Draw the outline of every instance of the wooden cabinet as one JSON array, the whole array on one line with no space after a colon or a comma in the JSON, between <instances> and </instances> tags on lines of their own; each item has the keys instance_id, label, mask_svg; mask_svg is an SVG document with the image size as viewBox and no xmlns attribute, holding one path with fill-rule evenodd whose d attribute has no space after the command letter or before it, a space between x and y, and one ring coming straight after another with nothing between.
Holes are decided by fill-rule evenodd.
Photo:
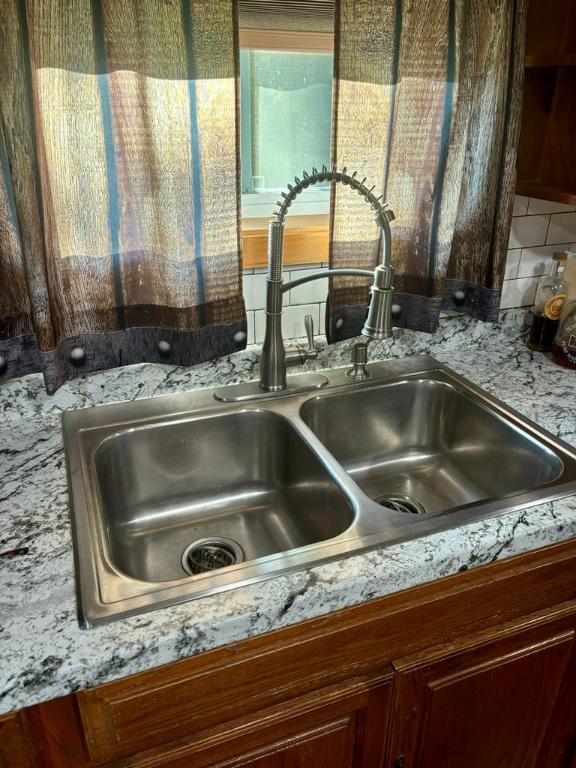
<instances>
[{"instance_id":1,"label":"wooden cabinet","mask_svg":"<svg viewBox=\"0 0 576 768\"><path fill-rule=\"evenodd\" d=\"M515 633L493 642L487 641L436 660L418 659L398 661L395 679L392 728L386 765L407 768L484 768L491 765L512 768L566 768L573 737L576 731L576 620L572 615L567 621L547 623L536 629Z\"/></svg>"},{"instance_id":2,"label":"wooden cabinet","mask_svg":"<svg viewBox=\"0 0 576 768\"><path fill-rule=\"evenodd\" d=\"M372 686L359 682L333 690L321 691L299 700L205 734L122 760L116 765L133 768L364 768L380 766L382 762L391 686L388 680Z\"/></svg>"},{"instance_id":3,"label":"wooden cabinet","mask_svg":"<svg viewBox=\"0 0 576 768\"><path fill-rule=\"evenodd\" d=\"M576 144L574 137L576 126L576 0L529 0L527 23L524 98L521 131L518 155L518 171L517 192L524 195L576 205Z\"/></svg>"},{"instance_id":4,"label":"wooden cabinet","mask_svg":"<svg viewBox=\"0 0 576 768\"><path fill-rule=\"evenodd\" d=\"M7 715L0 715L0 768L38 768L44 764L35 746L35 738L24 714L20 713L11 713Z\"/></svg>"},{"instance_id":5,"label":"wooden cabinet","mask_svg":"<svg viewBox=\"0 0 576 768\"><path fill-rule=\"evenodd\" d=\"M209 652L0 718L0 768L283 768L572 768L576 768L576 542L570 542L482 567Z\"/></svg>"}]
</instances>

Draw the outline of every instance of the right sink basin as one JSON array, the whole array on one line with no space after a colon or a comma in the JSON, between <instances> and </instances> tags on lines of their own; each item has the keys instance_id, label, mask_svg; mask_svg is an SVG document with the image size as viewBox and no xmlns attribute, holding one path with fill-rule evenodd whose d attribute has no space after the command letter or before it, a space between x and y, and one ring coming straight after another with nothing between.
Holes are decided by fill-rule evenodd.
<instances>
[{"instance_id":1,"label":"right sink basin","mask_svg":"<svg viewBox=\"0 0 576 768\"><path fill-rule=\"evenodd\" d=\"M532 435L485 404L445 381L419 378L319 397L306 401L301 410L301 417L367 496L385 506L416 513L440 513L470 504L527 492L555 481L563 474L564 464L558 455Z\"/></svg>"}]
</instances>

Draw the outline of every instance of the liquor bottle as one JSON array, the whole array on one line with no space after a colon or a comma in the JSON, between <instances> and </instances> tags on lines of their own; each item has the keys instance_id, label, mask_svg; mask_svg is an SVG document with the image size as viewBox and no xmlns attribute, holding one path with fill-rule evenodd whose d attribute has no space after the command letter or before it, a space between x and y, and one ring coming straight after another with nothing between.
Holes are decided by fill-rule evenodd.
<instances>
[{"instance_id":1,"label":"liquor bottle","mask_svg":"<svg viewBox=\"0 0 576 768\"><path fill-rule=\"evenodd\" d=\"M553 346L553 358L554 362L567 368L576 369L576 298L566 302L559 324Z\"/></svg>"},{"instance_id":2,"label":"liquor bottle","mask_svg":"<svg viewBox=\"0 0 576 768\"><path fill-rule=\"evenodd\" d=\"M559 320L566 297L566 289L563 277L567 256L567 252L556 252L553 256L553 265L551 274L541 280L538 287L532 312L532 319L529 338L527 343L529 348L536 351L551 352L558 327Z\"/></svg>"},{"instance_id":3,"label":"liquor bottle","mask_svg":"<svg viewBox=\"0 0 576 768\"><path fill-rule=\"evenodd\" d=\"M576 254L569 253L565 271L565 283L567 291L567 297L560 318L553 346L553 361L567 368L576 369Z\"/></svg>"}]
</instances>

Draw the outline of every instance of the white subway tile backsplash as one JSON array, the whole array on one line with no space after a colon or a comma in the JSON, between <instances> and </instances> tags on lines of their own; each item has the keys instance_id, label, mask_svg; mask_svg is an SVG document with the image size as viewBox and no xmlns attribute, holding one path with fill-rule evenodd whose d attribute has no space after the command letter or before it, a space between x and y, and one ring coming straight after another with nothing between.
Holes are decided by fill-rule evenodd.
<instances>
[{"instance_id":1,"label":"white subway tile backsplash","mask_svg":"<svg viewBox=\"0 0 576 768\"><path fill-rule=\"evenodd\" d=\"M513 216L521 216L526 215L530 198L524 196L516 195L514 201L513 212Z\"/></svg>"},{"instance_id":2,"label":"white subway tile backsplash","mask_svg":"<svg viewBox=\"0 0 576 768\"><path fill-rule=\"evenodd\" d=\"M515 307L531 306L534 302L535 295L538 283L538 277L529 277L503 281L503 285L500 309L507 309Z\"/></svg>"},{"instance_id":3,"label":"white subway tile backsplash","mask_svg":"<svg viewBox=\"0 0 576 768\"><path fill-rule=\"evenodd\" d=\"M566 205L566 204L532 198L530 198L527 214L549 214L563 212L568 212L576 210L576 206Z\"/></svg>"},{"instance_id":4,"label":"white subway tile backsplash","mask_svg":"<svg viewBox=\"0 0 576 768\"><path fill-rule=\"evenodd\" d=\"M501 302L501 309L533 305L539 277L550 273L553 253L558 250L566 250L576 238L576 212L572 207L549 201L516 196L514 206L514 216L512 221Z\"/></svg>"},{"instance_id":5,"label":"white subway tile backsplash","mask_svg":"<svg viewBox=\"0 0 576 768\"><path fill-rule=\"evenodd\" d=\"M532 216L523 216L512 218L511 230L508 247L510 249L537 246L545 243L550 219L549 215L536 215Z\"/></svg>"},{"instance_id":6,"label":"white subway tile backsplash","mask_svg":"<svg viewBox=\"0 0 576 768\"><path fill-rule=\"evenodd\" d=\"M522 249L511 249L507 251L507 254L504 279L512 279L517 277L518 269L519 267Z\"/></svg>"},{"instance_id":7,"label":"white subway tile backsplash","mask_svg":"<svg viewBox=\"0 0 576 768\"><path fill-rule=\"evenodd\" d=\"M325 335L326 311L326 302L321 302L319 309L320 316L319 323L318 335Z\"/></svg>"},{"instance_id":8,"label":"white subway tile backsplash","mask_svg":"<svg viewBox=\"0 0 576 768\"><path fill-rule=\"evenodd\" d=\"M259 310L254 313L254 339L256 344L260 344L264 341L265 327L265 310Z\"/></svg>"},{"instance_id":9,"label":"white subway tile backsplash","mask_svg":"<svg viewBox=\"0 0 576 768\"><path fill-rule=\"evenodd\" d=\"M328 280L324 279L311 281L290 291L289 303L292 305L306 304L325 301L328 291ZM320 274L327 271L327 268L317 268L313 269L290 271L290 280L295 280L310 274Z\"/></svg>"},{"instance_id":10,"label":"white subway tile backsplash","mask_svg":"<svg viewBox=\"0 0 576 768\"><path fill-rule=\"evenodd\" d=\"M266 304L266 272L260 272L256 274L243 274L243 290L246 308L248 310L264 309ZM288 280L289 276L287 272L283 273L284 280Z\"/></svg>"},{"instance_id":11,"label":"white subway tile backsplash","mask_svg":"<svg viewBox=\"0 0 576 768\"><path fill-rule=\"evenodd\" d=\"M521 278L535 276L548 275L551 271L553 260L553 255L556 251L565 249L557 245L543 245L535 247L522 249L520 262L517 277Z\"/></svg>"},{"instance_id":12,"label":"white subway tile backsplash","mask_svg":"<svg viewBox=\"0 0 576 768\"><path fill-rule=\"evenodd\" d=\"M265 295L265 275L245 274L243 276L243 292L245 304L247 310L252 310L265 307L265 303L264 299Z\"/></svg>"},{"instance_id":13,"label":"white subway tile backsplash","mask_svg":"<svg viewBox=\"0 0 576 768\"><path fill-rule=\"evenodd\" d=\"M308 314L312 315L314 322L315 335L319 335L320 331L319 319L320 315L319 308L319 304L313 304L290 306L284 306L282 322L283 335L285 339L303 338L305 334L304 318ZM264 339L265 327L265 310L259 310L255 312L255 343L262 343Z\"/></svg>"},{"instance_id":14,"label":"white subway tile backsplash","mask_svg":"<svg viewBox=\"0 0 576 768\"><path fill-rule=\"evenodd\" d=\"M247 321L247 344L255 344L255 331L254 327L255 323L254 316L255 315L254 311L246 311Z\"/></svg>"},{"instance_id":15,"label":"white subway tile backsplash","mask_svg":"<svg viewBox=\"0 0 576 768\"><path fill-rule=\"evenodd\" d=\"M569 243L576 239L576 211L569 213L564 213L554 214L550 216L550 225L546 242L550 244L556 244Z\"/></svg>"}]
</instances>

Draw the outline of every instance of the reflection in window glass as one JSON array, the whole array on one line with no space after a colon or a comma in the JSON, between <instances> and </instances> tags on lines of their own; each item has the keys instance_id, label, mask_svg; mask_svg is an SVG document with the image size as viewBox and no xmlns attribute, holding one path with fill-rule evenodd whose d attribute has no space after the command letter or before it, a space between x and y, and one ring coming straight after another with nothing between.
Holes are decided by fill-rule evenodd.
<instances>
[{"instance_id":1,"label":"reflection in window glass","mask_svg":"<svg viewBox=\"0 0 576 768\"><path fill-rule=\"evenodd\" d=\"M331 54L242 50L240 59L241 67L242 192L265 192L284 188L295 175L301 176L302 170L330 163L331 114L333 63Z\"/></svg>"}]
</instances>

